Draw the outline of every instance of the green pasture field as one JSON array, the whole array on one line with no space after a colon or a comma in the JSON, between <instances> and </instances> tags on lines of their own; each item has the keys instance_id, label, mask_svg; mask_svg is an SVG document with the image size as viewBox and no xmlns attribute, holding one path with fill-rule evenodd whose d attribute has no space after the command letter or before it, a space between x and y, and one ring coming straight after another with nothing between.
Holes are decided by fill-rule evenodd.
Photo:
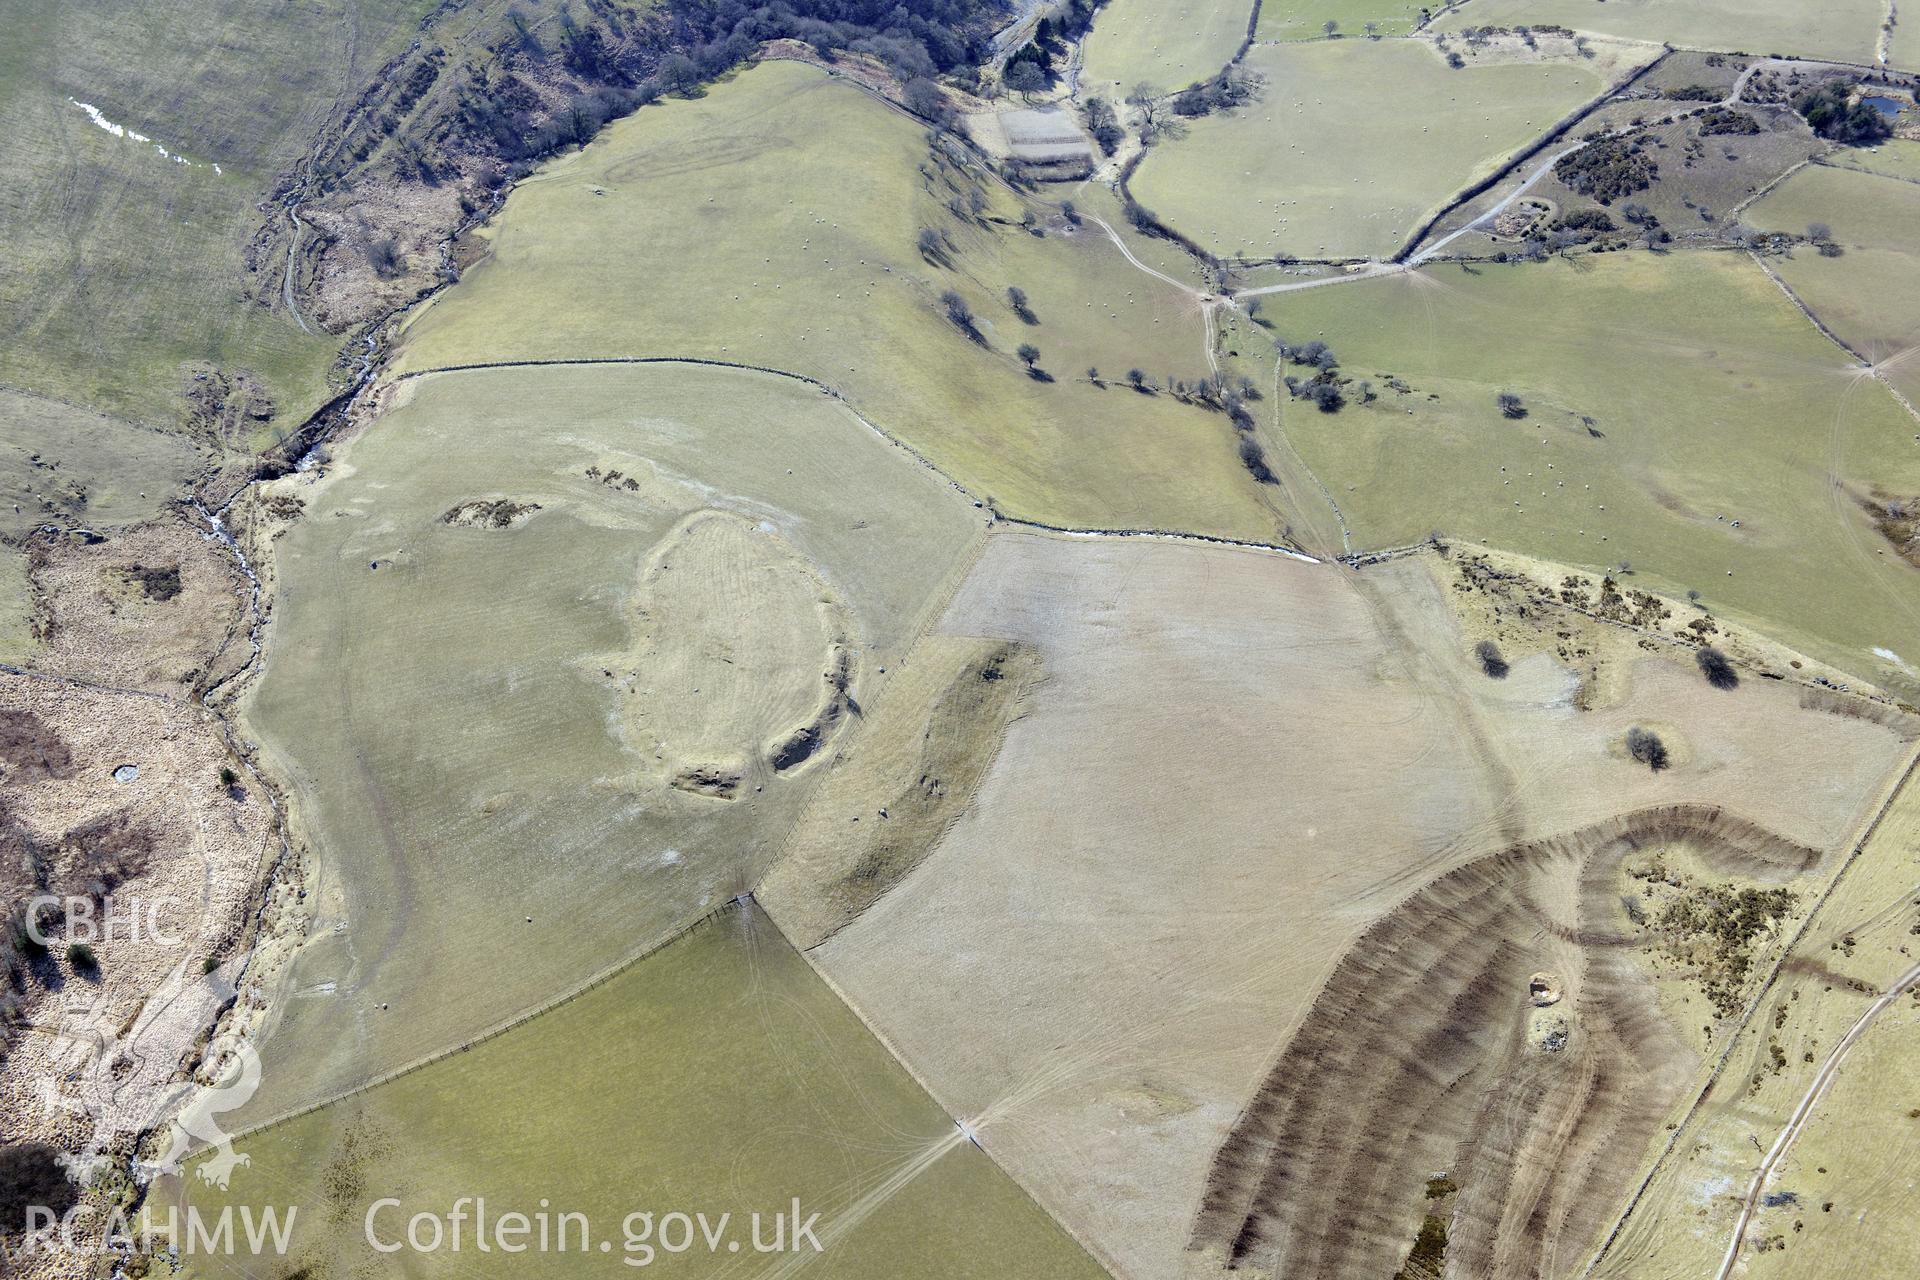
<instances>
[{"instance_id":1,"label":"green pasture field","mask_svg":"<svg viewBox=\"0 0 1920 1280\"><path fill-rule=\"evenodd\" d=\"M1478 0L1438 19L1432 29L1451 32L1483 26L1560 25L1579 31L1673 45L1680 48L1832 59L1872 65L1886 6L1878 0L1709 0Z\"/></svg>"},{"instance_id":2,"label":"green pasture field","mask_svg":"<svg viewBox=\"0 0 1920 1280\"><path fill-rule=\"evenodd\" d=\"M1851 168L1920 183L1920 140L1890 139L1870 148L1850 147L1836 148L1823 162L1839 167Z\"/></svg>"},{"instance_id":3,"label":"green pasture field","mask_svg":"<svg viewBox=\"0 0 1920 1280\"><path fill-rule=\"evenodd\" d=\"M946 1116L755 906L730 908L578 998L469 1050L315 1112L240 1137L235 1148L249 1159L222 1192L191 1176L160 1183L149 1203L155 1221L183 1201L211 1219L227 1208L299 1207L292 1244L283 1260L241 1248L232 1258L187 1258L189 1276L359 1276L394 1266L405 1275L759 1276L796 1270L839 1277L1099 1277L1102 1270ZM461 1197L483 1198L491 1222L510 1212L553 1215L549 1247L512 1255L480 1253L470 1202L459 1251L376 1253L366 1238L368 1213L381 1243L405 1242L408 1219L420 1211L444 1218ZM789 1212L796 1196L822 1247L776 1256L755 1252L751 1214L762 1213L761 1243L774 1242L773 1212ZM698 1234L688 1251L664 1218L674 1212L731 1218L712 1253ZM559 1213L586 1214L586 1249L577 1220L558 1250ZM628 1216L651 1213L651 1233Z\"/></svg>"},{"instance_id":4,"label":"green pasture field","mask_svg":"<svg viewBox=\"0 0 1920 1280\"><path fill-rule=\"evenodd\" d=\"M402 403L341 449L327 478L282 481L307 510L275 543L276 611L265 671L246 708L246 725L288 784L319 858L318 921L286 980L258 1106L272 1116L441 1050L556 997L751 887L787 832L818 770L778 773L749 761L730 800L673 786L651 744L713 738L723 725L665 723L659 671L685 668L689 645L712 646L752 668L771 656L824 689L831 662L810 622L798 636L759 627L752 592L675 535L693 514L722 511L820 579L821 604L849 633L848 695L859 705L883 695L888 676L971 553L986 521L961 494L814 388L771 375L679 365L513 369L434 375L400 384ZM707 576L711 629L674 601L683 628L634 651L652 624L641 578L664 563L694 586ZM466 502L498 500L539 507L505 529L449 523L445 515ZM698 710L717 719L738 711L717 689Z\"/></svg>"},{"instance_id":5,"label":"green pasture field","mask_svg":"<svg viewBox=\"0 0 1920 1280\"><path fill-rule=\"evenodd\" d=\"M1883 680L1913 698L1910 681L1872 652L1880 646L1905 656L1920 620L1914 570L1893 556L1842 487L1884 484L1898 492L1920 492L1920 425L1811 326L1750 259L1735 253L1617 253L1531 266L1448 267L1265 298L1265 315L1283 338L1327 341L1350 378L1371 380L1380 400L1326 415L1296 403L1282 407L1287 436L1333 494L1362 546L1409 544L1436 531L1595 570L1630 562L1637 582L1678 595L1695 588L1710 609L1742 618L1834 666ZM1508 420L1495 403L1501 391L1520 395L1527 416ZM1404 394L1385 385L1389 375L1408 384Z\"/></svg>"},{"instance_id":6,"label":"green pasture field","mask_svg":"<svg viewBox=\"0 0 1920 1280\"><path fill-rule=\"evenodd\" d=\"M1131 266L1091 221L1073 229L1049 206L1035 204L1033 233L1019 225L1028 207L988 178L930 153L924 127L850 85L802 63L773 61L744 72L694 101L672 101L615 124L585 149L548 165L513 194L491 235L492 255L409 324L396 365L410 371L486 361L644 355L736 360L814 376L841 391L856 408L1008 514L1073 526L1163 528L1268 539L1280 525L1267 494L1244 473L1225 416L1085 380L1089 366L1118 381L1130 367L1191 382L1207 373L1202 313L1194 295ZM976 342L947 319L940 298L947 289L962 294L975 318ZM1023 322L1006 300L1008 286L1024 288L1036 323ZM1049 381L1031 377L1014 352L1030 342ZM923 229L941 239L932 259L915 247ZM964 201L970 191L984 200L977 216Z\"/></svg>"},{"instance_id":7,"label":"green pasture field","mask_svg":"<svg viewBox=\"0 0 1920 1280\"><path fill-rule=\"evenodd\" d=\"M1120 98L1144 81L1160 92L1172 92L1215 75L1226 66L1244 40L1253 10L1252 0L1110 0L1097 13L1092 31L1084 42L1084 64L1079 86L1087 93Z\"/></svg>"},{"instance_id":8,"label":"green pasture field","mask_svg":"<svg viewBox=\"0 0 1920 1280\"><path fill-rule=\"evenodd\" d=\"M1256 30L1256 40L1293 41L1326 39L1324 23L1330 20L1336 23L1336 38L1366 38L1366 25L1373 22L1377 36L1402 35L1412 30L1424 8L1433 7L1410 0L1267 0L1262 5Z\"/></svg>"},{"instance_id":9,"label":"green pasture field","mask_svg":"<svg viewBox=\"0 0 1920 1280\"><path fill-rule=\"evenodd\" d=\"M1864 357L1881 364L1887 377L1911 398L1920 398L1920 233L1920 183L1816 164L1798 172L1746 211L1744 221L1757 229L1804 233L1811 222L1827 223L1842 253L1828 258L1809 246L1796 246L1789 255L1769 262L1814 314Z\"/></svg>"},{"instance_id":10,"label":"green pasture field","mask_svg":"<svg viewBox=\"0 0 1920 1280\"><path fill-rule=\"evenodd\" d=\"M61 402L0 389L0 534L16 538L44 524L105 529L150 519L204 464L203 452L184 436L143 428Z\"/></svg>"},{"instance_id":11,"label":"green pasture field","mask_svg":"<svg viewBox=\"0 0 1920 1280\"><path fill-rule=\"evenodd\" d=\"M172 426L183 418L188 363L201 362L258 373L276 402L279 424L296 423L322 399L337 341L302 331L273 295L278 264L259 264L267 283L247 269L245 246L266 215L256 209L343 93L351 93L416 28L427 0L372 6L329 0L314 4L265 6L233 0L114 0L85 6L28 0L11 12L0 60L0 129L10 141L0 157L0 274L0 384L77 403L141 423ZM108 122L149 137L146 143L99 127L77 103L91 104Z\"/></svg>"},{"instance_id":12,"label":"green pasture field","mask_svg":"<svg viewBox=\"0 0 1920 1280\"><path fill-rule=\"evenodd\" d=\"M1653 90L1662 93L1701 86L1717 90L1725 97L1750 63L1749 59L1712 53L1677 51L1670 54L1636 82L1635 88ZM1636 104L1642 110L1645 104Z\"/></svg>"},{"instance_id":13,"label":"green pasture field","mask_svg":"<svg viewBox=\"0 0 1920 1280\"><path fill-rule=\"evenodd\" d=\"M1388 257L1417 226L1458 192L1600 90L1602 79L1584 66L1564 61L1510 62L1454 70L1424 41L1339 41L1257 46L1243 64L1267 80L1261 99L1231 112L1192 121L1186 137L1164 142L1150 152L1130 184L1135 198L1173 226L1224 257Z\"/></svg>"}]
</instances>

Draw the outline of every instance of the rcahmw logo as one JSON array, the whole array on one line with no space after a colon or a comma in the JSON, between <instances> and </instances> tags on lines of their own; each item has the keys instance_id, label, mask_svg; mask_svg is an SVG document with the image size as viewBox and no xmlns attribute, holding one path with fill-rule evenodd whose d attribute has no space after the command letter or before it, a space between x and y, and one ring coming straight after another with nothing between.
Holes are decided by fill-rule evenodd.
<instances>
[{"instance_id":1,"label":"rcahmw logo","mask_svg":"<svg viewBox=\"0 0 1920 1280\"><path fill-rule=\"evenodd\" d=\"M116 1208L105 1219L105 1231L96 1235L89 1223L102 1212L98 1207L82 1203L59 1215L45 1205L28 1206L21 1250L23 1257L62 1249L68 1253L102 1249L107 1241L135 1242L143 1253L153 1253L156 1244L183 1255L234 1256L243 1242L248 1256L285 1255L296 1220L298 1206L225 1206L215 1215L203 1214L197 1206L169 1206L164 1213L148 1210L138 1229Z\"/></svg>"},{"instance_id":2,"label":"rcahmw logo","mask_svg":"<svg viewBox=\"0 0 1920 1280\"><path fill-rule=\"evenodd\" d=\"M168 1029L174 1020L203 1020L234 998L234 988L218 970L190 979L184 960L149 997L130 1026L120 1029L98 1009L72 1016L72 1023L58 1028L55 1037L71 1064L59 1073L45 1073L36 1081L46 1116L73 1116L89 1122L92 1130L84 1145L60 1157L73 1182L85 1186L107 1165L124 1135L150 1132L165 1123L170 1131L166 1147L153 1162L138 1162L132 1171L143 1181L181 1172L184 1159L195 1149L205 1149L195 1171L202 1181L225 1190L236 1168L249 1164L249 1157L235 1151L218 1117L242 1106L257 1092L261 1077L259 1056L244 1038L223 1046L202 1070L205 1083L142 1076L142 1065L179 1052Z\"/></svg>"}]
</instances>

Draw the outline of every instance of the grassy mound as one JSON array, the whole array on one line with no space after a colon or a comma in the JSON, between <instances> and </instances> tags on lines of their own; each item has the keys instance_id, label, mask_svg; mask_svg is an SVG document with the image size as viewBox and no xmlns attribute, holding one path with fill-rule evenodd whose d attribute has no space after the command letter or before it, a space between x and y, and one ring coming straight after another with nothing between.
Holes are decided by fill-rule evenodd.
<instances>
[{"instance_id":1,"label":"grassy mound","mask_svg":"<svg viewBox=\"0 0 1920 1280\"><path fill-rule=\"evenodd\" d=\"M766 375L680 366L505 370L434 376L402 384L407 401L346 447L326 480L286 479L308 510L276 543L275 643L249 709L249 726L288 774L328 871L314 939L294 966L293 989L332 993L292 1003L266 1047L270 1114L444 1048L561 993L752 885L803 804L817 770L778 767L766 740L792 731L826 697L836 710L875 699L985 522L959 494L811 387ZM447 523L449 509L492 491L539 509L506 529ZM836 686L827 684L829 630L859 657ZM781 681L741 681L771 654L780 655Z\"/></svg>"}]
</instances>

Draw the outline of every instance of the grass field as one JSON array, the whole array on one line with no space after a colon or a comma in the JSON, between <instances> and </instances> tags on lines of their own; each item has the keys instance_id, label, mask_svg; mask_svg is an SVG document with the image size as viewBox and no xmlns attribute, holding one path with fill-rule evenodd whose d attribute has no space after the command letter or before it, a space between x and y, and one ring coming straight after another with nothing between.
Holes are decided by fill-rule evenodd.
<instances>
[{"instance_id":1,"label":"grass field","mask_svg":"<svg viewBox=\"0 0 1920 1280\"><path fill-rule=\"evenodd\" d=\"M1919 1188L1911 1172L1920 1157L1920 1123L1911 1113L1917 1104L1909 1073L1920 1044L1920 1011L1909 998L1889 1009L1859 1041L1788 1158L1783 1161L1771 1194L1795 1197L1761 1214L1751 1230L1753 1240L1774 1245L1764 1254L1753 1248L1747 1274L1758 1280L1782 1280L1807 1273L1810 1266L1868 1276L1891 1264L1902 1269L1920 1258L1906 1225L1906 1208Z\"/></svg>"},{"instance_id":2,"label":"grass field","mask_svg":"<svg viewBox=\"0 0 1920 1280\"><path fill-rule=\"evenodd\" d=\"M1451 588L1415 560L1353 574L1267 554L1130 541L1095 542L999 532L943 617L939 635L1009 641L1034 649L1043 670L970 803L915 868L810 954L954 1114L973 1121L987 1150L1119 1275L1181 1275L1193 1213L1227 1132L1350 944L1418 886L1518 840L1561 833L1648 805L1715 803L1794 840L1826 848L1842 839L1903 745L1884 727L1800 707L1797 689L1757 682L1726 697L1684 665L1632 651L1613 697L1577 710L1574 675L1547 654L1514 652L1514 672L1502 683L1481 676L1447 602ZM1628 761L1616 746L1632 724L1660 723L1687 757L1658 775ZM1354 1144L1424 1106L1407 1095L1378 1116L1342 1113ZM1377 1188L1407 1169L1371 1166L1341 1211L1373 1213ZM1419 1045L1425 1023L1416 999L1393 1013L1394 1043Z\"/></svg>"},{"instance_id":3,"label":"grass field","mask_svg":"<svg viewBox=\"0 0 1920 1280\"><path fill-rule=\"evenodd\" d=\"M1854 168L1920 183L1920 141L1890 139L1870 148L1842 147L1825 158L1825 163L1841 167Z\"/></svg>"},{"instance_id":4,"label":"grass field","mask_svg":"<svg viewBox=\"0 0 1920 1280\"><path fill-rule=\"evenodd\" d=\"M1804 234L1811 223L1826 223L1843 251L1839 257L1824 257L1809 246L1796 247L1791 256L1769 262L1814 313L1857 352L1875 363L1910 398L1920 398L1920 247L1913 230L1920 222L1920 183L1817 164L1801 170L1746 211L1742 221L1758 229Z\"/></svg>"},{"instance_id":5,"label":"grass field","mask_svg":"<svg viewBox=\"0 0 1920 1280\"><path fill-rule=\"evenodd\" d=\"M12 141L0 163L0 323L11 336L0 353L0 384L76 402L134 421L171 426L184 417L188 365L203 362L259 375L279 409L277 423L297 422L319 401L337 344L323 335L308 335L280 308L243 259L247 242L265 216L256 209L342 93L354 92L432 6L424 0L375 7L335 0L306 5L264 7L228 0L173 0L76 6L29 0L10 16L8 45L0 55L0 127ZM117 137L75 103L88 104L125 133Z\"/></svg>"},{"instance_id":6,"label":"grass field","mask_svg":"<svg viewBox=\"0 0 1920 1280\"><path fill-rule=\"evenodd\" d=\"M1326 38L1325 23L1331 20L1337 24L1336 33L1340 38L1360 38L1366 36L1368 23L1374 24L1374 34L1385 36L1405 34L1412 29L1424 9L1434 7L1411 0L1268 0L1261 7L1256 33L1257 40L1293 41Z\"/></svg>"},{"instance_id":7,"label":"grass field","mask_svg":"<svg viewBox=\"0 0 1920 1280\"><path fill-rule=\"evenodd\" d=\"M1404 545L1434 530L1589 568L1629 562L1656 589L1703 592L1707 602L1837 666L1914 693L1907 676L1872 652L1898 648L1920 620L1911 576L1834 482L1920 492L1920 451L1913 421L1883 388L1859 375L1749 260L1735 254L1616 254L1534 267L1451 267L1268 298L1264 315L1282 337L1327 341L1352 379L1372 379L1380 401L1333 415L1283 405L1287 436L1335 496L1361 545ZM1503 391L1521 396L1526 418L1505 420L1494 400ZM1406 394L1386 389L1388 374L1406 380Z\"/></svg>"},{"instance_id":8,"label":"grass field","mask_svg":"<svg viewBox=\"0 0 1920 1280\"><path fill-rule=\"evenodd\" d=\"M1453 70L1425 41L1339 41L1257 47L1243 64L1267 80L1262 99L1230 113L1194 120L1186 137L1161 144L1149 153L1130 185L1137 200L1222 257L1386 257L1453 195L1602 88L1601 78L1583 65L1565 61L1511 62ZM1377 92L1383 82L1396 86L1389 99Z\"/></svg>"},{"instance_id":9,"label":"grass field","mask_svg":"<svg viewBox=\"0 0 1920 1280\"><path fill-rule=\"evenodd\" d=\"M146 429L53 400L0 390L0 531L15 538L43 524L108 529L149 519L205 464L203 452L181 435Z\"/></svg>"},{"instance_id":10,"label":"grass field","mask_svg":"<svg viewBox=\"0 0 1920 1280\"><path fill-rule=\"evenodd\" d=\"M1281 521L1239 462L1226 418L1158 397L1089 385L1088 366L1117 381L1129 367L1194 381L1207 373L1201 316L1193 295L1133 268L1091 222L1072 229L1056 214L1027 232L1014 196L928 150L923 127L809 65L775 61L744 72L697 101L667 103L615 124L585 150L549 165L512 196L493 235L492 256L408 327L398 367L418 369L494 360L666 354L747 362L808 374L842 391L856 408L1008 513L1060 524L1173 528L1271 538ZM939 295L951 288L967 299L979 337L973 342L944 315ZM1014 350L1031 342L1049 382L1029 375ZM1024 288L1034 320L1025 323L1007 303L1008 286ZM927 258L915 246L922 228L944 239Z\"/></svg>"},{"instance_id":11,"label":"grass field","mask_svg":"<svg viewBox=\"0 0 1920 1280\"><path fill-rule=\"evenodd\" d=\"M1101 8L1084 46L1084 64L1080 84L1086 93L1113 98L1123 97L1142 81L1163 92L1171 92L1216 74L1228 63L1246 36L1253 0L1111 0Z\"/></svg>"},{"instance_id":12,"label":"grass field","mask_svg":"<svg viewBox=\"0 0 1920 1280\"><path fill-rule=\"evenodd\" d=\"M797 1268L838 1277L1097 1277L1100 1269L958 1130L755 908L731 908L586 994L483 1045L322 1110L241 1138L236 1147L250 1159L223 1194L193 1179L160 1188L214 1214L224 1205L302 1205L286 1261L240 1254L190 1269L193 1275L348 1277L398 1263L402 1275L467 1275L490 1264L477 1250L470 1216L461 1249L383 1259L370 1248L362 1226L375 1200L400 1199L374 1218L380 1236L401 1241L412 1213L446 1214L460 1196L485 1197L488 1214L587 1214L590 1236L573 1227L567 1251L530 1251L512 1260L514 1274L564 1276L633 1274L760 1276ZM796 1195L823 1248L775 1258L754 1253L750 1214L788 1211ZM671 1213L730 1215L736 1250L668 1252L677 1238L663 1220ZM627 1221L630 1213L652 1213L654 1235Z\"/></svg>"},{"instance_id":13,"label":"grass field","mask_svg":"<svg viewBox=\"0 0 1920 1280\"><path fill-rule=\"evenodd\" d=\"M246 720L287 778L320 854L319 921L290 978L259 1104L272 1113L446 1047L558 994L748 888L794 818L817 770L776 758L804 708L825 707L813 746L831 749L854 706L877 699L950 574L966 562L984 518L944 482L813 388L768 375L685 366L508 369L432 376L400 385L404 401L348 446L324 481L283 481L308 510L275 545L275 639ZM447 515L473 501L538 507L503 527L448 522ZM731 675L774 667L780 680L744 683Z\"/></svg>"},{"instance_id":14,"label":"grass field","mask_svg":"<svg viewBox=\"0 0 1920 1280\"><path fill-rule=\"evenodd\" d=\"M1435 22L1436 30L1457 31L1468 27L1557 24L1581 31L1670 44L1683 48L1818 58L1872 64L1886 7L1877 0L1819 0L1818 4L1791 0L1689 0L1684 4L1666 0L1476 0L1470 5Z\"/></svg>"}]
</instances>

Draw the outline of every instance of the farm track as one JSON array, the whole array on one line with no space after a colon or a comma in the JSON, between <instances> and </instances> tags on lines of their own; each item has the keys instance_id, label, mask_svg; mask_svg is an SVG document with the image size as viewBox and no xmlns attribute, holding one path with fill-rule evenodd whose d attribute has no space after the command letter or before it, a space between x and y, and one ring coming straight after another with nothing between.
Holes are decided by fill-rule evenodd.
<instances>
[{"instance_id":1,"label":"farm track","mask_svg":"<svg viewBox=\"0 0 1920 1280\"><path fill-rule=\"evenodd\" d=\"M1295 509L1295 514L1312 525L1316 523L1306 514L1316 509L1313 497L1303 490L1311 489L1331 514L1338 534L1337 542L1321 529L1315 528L1311 540L1314 550L1327 559L1345 559L1352 555L1352 536L1344 515L1331 491L1300 455L1286 432L1283 387L1284 358L1276 358L1269 395L1273 407L1272 432L1277 447L1274 452L1282 487Z\"/></svg>"},{"instance_id":2,"label":"farm track","mask_svg":"<svg viewBox=\"0 0 1920 1280\"><path fill-rule=\"evenodd\" d=\"M1816 1105L1831 1085L1846 1057L1874 1020L1909 989L1920 983L1920 964L1915 964L1886 989L1860 1016L1836 1045L1790 1116L1787 1123L1757 1170L1744 1199L1726 1252L1714 1280L1728 1280L1737 1265L1739 1250L1754 1212L1758 1206L1767 1180L1804 1129Z\"/></svg>"},{"instance_id":3,"label":"farm track","mask_svg":"<svg viewBox=\"0 0 1920 1280\"><path fill-rule=\"evenodd\" d=\"M1565 157L1589 144L1585 138L1556 152L1525 176L1516 188L1486 212L1424 250L1414 252L1424 238L1449 215L1479 195L1491 190L1540 152L1661 65L1672 53L1671 48L1625 77L1554 126L1485 179L1469 187L1415 231L1393 260L1416 267L1434 258L1447 244L1500 214ZM1745 71L1721 106L1736 102L1745 80ZM1608 132L1607 137L1617 137L1633 131L1632 126Z\"/></svg>"},{"instance_id":4,"label":"farm track","mask_svg":"<svg viewBox=\"0 0 1920 1280\"><path fill-rule=\"evenodd\" d=\"M1861 372L1871 377L1889 392L1915 421L1920 423L1920 409L1887 378L1876 365L1842 339L1817 316L1766 261L1764 255L1750 251L1752 259L1794 306L1822 336L1857 363Z\"/></svg>"},{"instance_id":5,"label":"farm track","mask_svg":"<svg viewBox=\"0 0 1920 1280\"><path fill-rule=\"evenodd\" d=\"M1812 903L1791 938L1779 948L1765 976L1726 1039L1726 1043L1684 1115L1671 1130L1658 1155L1647 1164L1643 1178L1615 1218L1613 1224L1581 1273L1589 1276L1605 1260L1643 1198L1717 1086L1745 1032L1832 895L1857 862L1904 788L1912 784L1920 765L1920 748L1915 749L1894 781L1887 788L1873 814L1850 847L1847 856L1816 900Z\"/></svg>"}]
</instances>

